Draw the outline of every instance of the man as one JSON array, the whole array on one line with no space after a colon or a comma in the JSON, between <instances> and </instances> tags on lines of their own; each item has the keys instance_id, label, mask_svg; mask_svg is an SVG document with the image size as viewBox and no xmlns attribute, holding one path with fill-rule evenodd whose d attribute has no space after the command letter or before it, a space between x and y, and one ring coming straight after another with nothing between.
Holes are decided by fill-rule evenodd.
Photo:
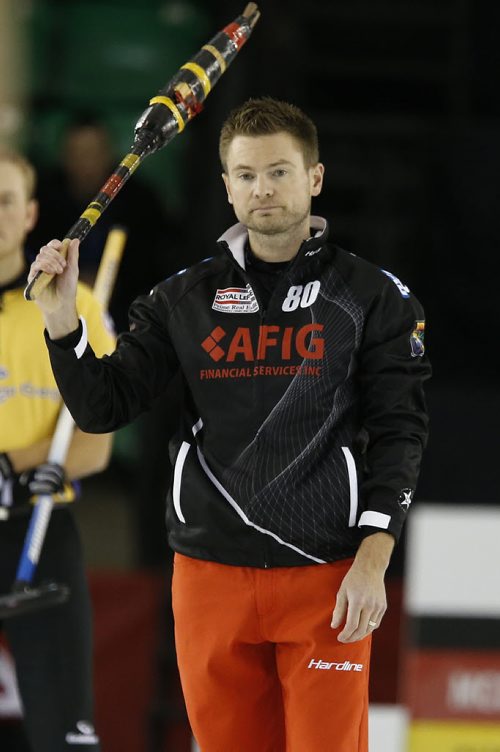
<instances>
[{"instance_id":1,"label":"man","mask_svg":"<svg viewBox=\"0 0 500 752\"><path fill-rule=\"evenodd\" d=\"M186 389L183 426L171 449L175 464L168 511L169 541L175 552L173 600L178 658L189 718L203 752L317 752L367 752L368 670L371 636L386 611L384 573L414 490L427 428L421 382L430 374L422 346L423 312L418 302L399 280L329 242L327 221L310 215L311 198L321 192L323 176L314 124L296 106L266 98L247 102L229 116L221 131L220 152L227 195L239 221L219 241L219 254L159 284L148 297L139 298L130 309L131 326L110 358L95 360L73 301L77 275L77 242L73 243L66 262L58 253L58 241L42 248L30 271L30 280L39 269L58 276L39 299L47 327L47 342L58 384L79 425L89 431L109 431L128 422L164 389L171 375L180 368Z\"/></svg>"},{"instance_id":2,"label":"man","mask_svg":"<svg viewBox=\"0 0 500 752\"><path fill-rule=\"evenodd\" d=\"M20 692L24 710L26 732L33 752L64 752L84 743L89 750L99 750L99 740L93 728L92 686L91 612L80 542L69 504L76 496L71 480L103 470L108 461L111 447L111 435L93 436L76 429L64 468L46 461L61 402L42 338L43 321L38 309L25 302L23 294L27 270L24 249L25 237L37 220L37 205L34 199L35 175L32 166L19 154L1 149L0 155L0 503L4 511L0 525L0 593L7 594L13 584L34 500L38 493L54 494L57 504L51 518L36 575L35 583L52 580L70 585L71 593L68 602L61 606L6 620L3 626L15 661ZM78 303L86 312L90 335L98 353L103 354L114 349L114 337L105 328L100 307L87 288L78 285Z\"/></svg>"}]
</instances>

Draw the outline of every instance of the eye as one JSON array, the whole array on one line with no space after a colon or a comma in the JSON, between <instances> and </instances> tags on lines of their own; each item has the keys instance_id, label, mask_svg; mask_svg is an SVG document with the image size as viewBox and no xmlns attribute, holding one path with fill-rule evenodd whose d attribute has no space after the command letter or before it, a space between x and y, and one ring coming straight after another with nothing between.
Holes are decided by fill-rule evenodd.
<instances>
[{"instance_id":1,"label":"eye","mask_svg":"<svg viewBox=\"0 0 500 752\"><path fill-rule=\"evenodd\" d=\"M242 173L238 175L238 178L243 181L250 181L253 177L254 176L250 173Z\"/></svg>"},{"instance_id":2,"label":"eye","mask_svg":"<svg viewBox=\"0 0 500 752\"><path fill-rule=\"evenodd\" d=\"M273 171L273 176L277 177L281 177L286 175L287 173L287 171L283 168L278 168Z\"/></svg>"}]
</instances>

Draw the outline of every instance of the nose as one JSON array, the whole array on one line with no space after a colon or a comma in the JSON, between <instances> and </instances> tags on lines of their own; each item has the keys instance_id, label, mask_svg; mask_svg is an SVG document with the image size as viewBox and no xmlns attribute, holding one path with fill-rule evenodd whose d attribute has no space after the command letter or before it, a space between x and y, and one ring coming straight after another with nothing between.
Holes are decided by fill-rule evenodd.
<instances>
[{"instance_id":1,"label":"nose","mask_svg":"<svg viewBox=\"0 0 500 752\"><path fill-rule=\"evenodd\" d=\"M267 177L263 175L257 175L253 185L254 195L256 198L269 197L273 195L273 187L271 183Z\"/></svg>"}]
</instances>

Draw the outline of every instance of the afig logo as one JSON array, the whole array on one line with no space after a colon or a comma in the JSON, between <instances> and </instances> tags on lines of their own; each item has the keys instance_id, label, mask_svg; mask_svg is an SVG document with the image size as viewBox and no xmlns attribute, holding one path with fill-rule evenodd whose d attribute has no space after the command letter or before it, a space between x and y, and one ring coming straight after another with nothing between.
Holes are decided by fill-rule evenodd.
<instances>
[{"instance_id":1,"label":"afig logo","mask_svg":"<svg viewBox=\"0 0 500 752\"><path fill-rule=\"evenodd\" d=\"M218 325L211 333L201 344L203 348L210 356L216 362L220 360L225 354L223 349L217 344L227 333Z\"/></svg>"},{"instance_id":2,"label":"afig logo","mask_svg":"<svg viewBox=\"0 0 500 752\"><path fill-rule=\"evenodd\" d=\"M201 380L246 378L255 377L293 377L297 376L320 377L322 372L322 362L325 346L324 338L320 334L324 328L322 324L312 323L298 328L273 325L262 325L255 329L240 326L230 335L220 326L215 327L210 334L202 341L201 346L214 362L222 366L217 368L204 368L200 370L199 376ZM275 356L268 359L268 354Z\"/></svg>"},{"instance_id":3,"label":"afig logo","mask_svg":"<svg viewBox=\"0 0 500 752\"><path fill-rule=\"evenodd\" d=\"M261 325L254 333L249 327L238 327L235 331L225 350L220 344L227 334L223 327L217 326L200 345L210 356L216 363L225 357L226 362L244 362L265 361L269 351L279 349L282 361L289 361L296 356L308 360L322 360L324 353L324 338L318 335L323 331L323 324L311 323L296 329L292 327L282 327L275 325Z\"/></svg>"}]
</instances>

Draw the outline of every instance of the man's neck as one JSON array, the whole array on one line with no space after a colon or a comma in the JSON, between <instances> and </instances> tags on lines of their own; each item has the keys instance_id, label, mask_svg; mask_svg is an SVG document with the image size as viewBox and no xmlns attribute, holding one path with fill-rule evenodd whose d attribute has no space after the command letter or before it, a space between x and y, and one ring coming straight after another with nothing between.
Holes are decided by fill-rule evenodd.
<instances>
[{"instance_id":1,"label":"man's neck","mask_svg":"<svg viewBox=\"0 0 500 752\"><path fill-rule=\"evenodd\" d=\"M25 267L24 255L21 249L18 253L12 253L0 259L0 286L4 286L7 285L21 275Z\"/></svg>"},{"instance_id":2,"label":"man's neck","mask_svg":"<svg viewBox=\"0 0 500 752\"><path fill-rule=\"evenodd\" d=\"M303 241L310 237L310 219L308 216L306 221L300 225L292 228L287 232L279 233L272 235L259 233L249 229L249 242L252 253L258 258L267 262L279 262L288 261L294 258L297 254Z\"/></svg>"}]
</instances>

